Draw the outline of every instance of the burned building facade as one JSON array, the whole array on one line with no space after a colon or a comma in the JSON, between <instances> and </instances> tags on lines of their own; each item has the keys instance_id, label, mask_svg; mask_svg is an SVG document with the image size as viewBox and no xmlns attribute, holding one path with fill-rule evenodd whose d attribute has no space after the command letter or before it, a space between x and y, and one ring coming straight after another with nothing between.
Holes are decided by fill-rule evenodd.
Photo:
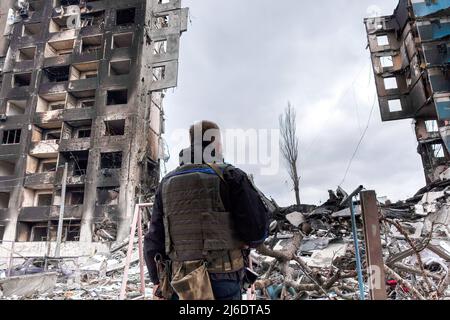
<instances>
[{"instance_id":1,"label":"burned building facade","mask_svg":"<svg viewBox=\"0 0 450 320\"><path fill-rule=\"evenodd\" d=\"M83 250L121 240L128 236L135 203L149 200L159 180L160 139L164 130L163 107L164 90L177 85L179 43L181 35L187 28L187 9L181 7L181 0L60 0L2 1L2 20L5 32L2 42L2 87L0 95L0 238L5 244L15 242L15 252L37 255L47 254L48 243L55 240L61 203L64 168L68 167L66 183L62 255L72 248L78 248L76 254L83 254ZM112 226L107 230L99 230L102 225Z\"/></svg>"},{"instance_id":2,"label":"burned building facade","mask_svg":"<svg viewBox=\"0 0 450 320\"><path fill-rule=\"evenodd\" d=\"M444 178L449 178L450 158L450 63L450 24L449 20L450 12L450 0L400 0L394 14L390 16L367 18L365 22L368 38L368 44L372 59L380 105L382 120L387 121L406 119L413 119L418 142L418 151L422 158L427 184L439 181Z\"/></svg>"}]
</instances>

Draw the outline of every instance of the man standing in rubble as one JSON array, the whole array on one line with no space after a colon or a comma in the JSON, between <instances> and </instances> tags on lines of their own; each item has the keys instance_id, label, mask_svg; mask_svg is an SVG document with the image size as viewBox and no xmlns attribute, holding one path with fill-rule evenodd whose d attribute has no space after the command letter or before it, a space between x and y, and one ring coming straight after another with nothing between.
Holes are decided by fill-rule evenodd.
<instances>
[{"instance_id":1,"label":"man standing in rubble","mask_svg":"<svg viewBox=\"0 0 450 320\"><path fill-rule=\"evenodd\" d=\"M151 279L155 285L154 296L158 298L189 300L241 300L242 284L245 274L245 262L247 250L262 244L268 235L268 212L258 193L246 174L242 171L223 162L221 138L219 127L214 122L202 121L191 126L190 131L191 147L180 152L180 166L163 179L157 191L149 231L146 235L144 244L145 258Z\"/></svg>"}]
</instances>

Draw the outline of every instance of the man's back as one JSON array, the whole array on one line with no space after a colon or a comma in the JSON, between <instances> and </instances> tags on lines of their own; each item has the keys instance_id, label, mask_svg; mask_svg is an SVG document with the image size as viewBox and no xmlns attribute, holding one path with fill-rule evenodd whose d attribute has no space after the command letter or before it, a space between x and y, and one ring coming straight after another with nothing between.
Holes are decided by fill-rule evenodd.
<instances>
[{"instance_id":1,"label":"man's back","mask_svg":"<svg viewBox=\"0 0 450 320\"><path fill-rule=\"evenodd\" d=\"M172 261L182 261L205 260L211 262L221 256L227 256L228 251L239 250L243 247L236 234L230 212L226 209L221 198L221 183L223 176L221 172L226 166L211 165L185 165L179 168L165 178L162 184L162 198L166 235L166 250ZM218 268L217 272L237 271L244 266L238 262L236 267L230 266L230 269ZM217 269L210 266L210 270Z\"/></svg>"},{"instance_id":2,"label":"man's back","mask_svg":"<svg viewBox=\"0 0 450 320\"><path fill-rule=\"evenodd\" d=\"M167 175L162 181L156 195L151 226L145 242L147 263L153 283L159 283L153 259L156 254L168 254L173 261L188 261L207 258L203 253L208 250L214 258L218 252L229 251L225 259L219 260L210 270L211 279L213 283L227 281L240 281L243 275L239 273L243 266L236 253L246 245L252 247L262 243L267 236L268 220L268 214L267 210L246 174L241 170L230 165L213 166L205 164L201 165L183 165ZM178 245L177 250L173 250L174 241ZM205 238L204 233L213 237ZM217 266L224 265L223 269Z\"/></svg>"},{"instance_id":3,"label":"man's back","mask_svg":"<svg viewBox=\"0 0 450 320\"><path fill-rule=\"evenodd\" d=\"M214 122L203 121L190 127L191 146L180 153L180 166L163 179L156 193L150 228L145 238L145 256L151 278L154 284L160 284L154 257L161 256L174 264L172 270L176 279L184 271L191 270L192 262L206 266L216 299L234 299L240 296L240 282L244 265L243 249L259 245L267 238L268 222L268 212L257 191L244 172L232 166L223 163L221 139L219 127Z\"/></svg>"}]
</instances>

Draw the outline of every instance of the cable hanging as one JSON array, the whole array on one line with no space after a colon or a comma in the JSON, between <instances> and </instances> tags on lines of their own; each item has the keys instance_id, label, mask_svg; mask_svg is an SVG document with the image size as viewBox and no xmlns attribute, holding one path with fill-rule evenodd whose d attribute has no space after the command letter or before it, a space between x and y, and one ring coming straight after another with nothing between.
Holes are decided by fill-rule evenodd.
<instances>
[{"instance_id":1,"label":"cable hanging","mask_svg":"<svg viewBox=\"0 0 450 320\"><path fill-rule=\"evenodd\" d=\"M368 130L376 103L376 92L375 94L373 104L370 112L366 127L365 128L358 143L352 156L349 162L343 178L340 184L339 185L340 188L345 181L351 168L353 162L365 137Z\"/></svg>"}]
</instances>

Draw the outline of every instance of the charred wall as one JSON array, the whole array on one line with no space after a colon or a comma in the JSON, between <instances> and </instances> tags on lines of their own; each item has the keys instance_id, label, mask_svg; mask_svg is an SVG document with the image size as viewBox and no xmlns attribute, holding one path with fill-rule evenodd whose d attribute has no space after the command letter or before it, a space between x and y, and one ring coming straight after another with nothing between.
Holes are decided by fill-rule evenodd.
<instances>
[{"instance_id":1,"label":"charred wall","mask_svg":"<svg viewBox=\"0 0 450 320\"><path fill-rule=\"evenodd\" d=\"M114 241L121 241L127 236L135 202L150 197L158 182L159 144L163 126L163 106L164 90L177 86L178 60L180 36L187 28L187 9L181 8L181 0L111 0L107 1L43 0L28 2L24 8L15 7L16 16L8 37L9 43L2 74L3 82L0 94L0 224L3 228L3 239L11 241L43 241L48 240L61 203L61 191L64 164L68 164L65 222L76 226L78 235L66 241L101 241L96 234L98 225L108 220L115 225ZM45 232L39 229L46 225L49 234L44 237Z\"/></svg>"}]
</instances>

